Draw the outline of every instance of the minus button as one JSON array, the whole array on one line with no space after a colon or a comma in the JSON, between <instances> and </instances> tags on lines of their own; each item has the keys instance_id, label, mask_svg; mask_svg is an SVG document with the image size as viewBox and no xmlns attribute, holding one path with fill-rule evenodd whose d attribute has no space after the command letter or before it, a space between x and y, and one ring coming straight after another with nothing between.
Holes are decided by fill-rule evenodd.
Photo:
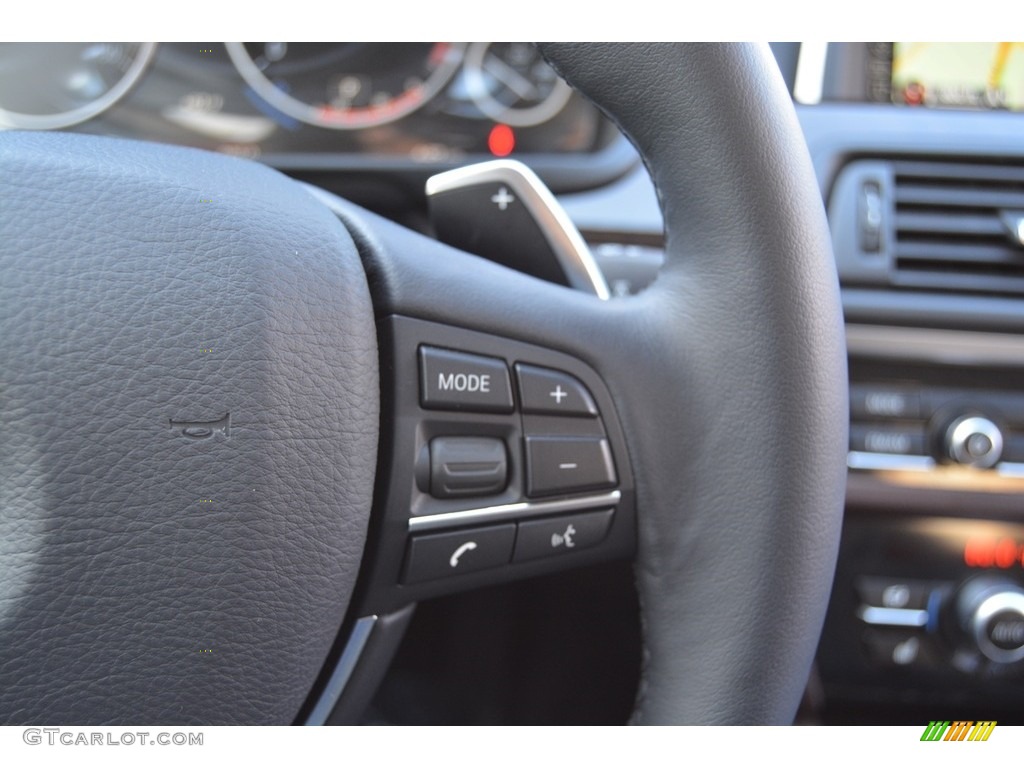
<instances>
[{"instance_id":1,"label":"minus button","mask_svg":"<svg viewBox=\"0 0 1024 768\"><path fill-rule=\"evenodd\" d=\"M527 471L527 495L531 497L614 487L618 481L608 441L604 438L588 437L527 436L525 440Z\"/></svg>"}]
</instances>

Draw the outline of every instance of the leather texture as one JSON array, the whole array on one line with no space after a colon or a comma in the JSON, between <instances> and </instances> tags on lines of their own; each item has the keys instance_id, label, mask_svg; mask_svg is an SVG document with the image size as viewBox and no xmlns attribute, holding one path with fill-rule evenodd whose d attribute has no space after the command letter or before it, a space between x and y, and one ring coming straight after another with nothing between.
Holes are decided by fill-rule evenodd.
<instances>
[{"instance_id":1,"label":"leather texture","mask_svg":"<svg viewBox=\"0 0 1024 768\"><path fill-rule=\"evenodd\" d=\"M513 337L576 355L598 371L609 386L623 423L637 488L639 523L636 572L645 634L643 675L633 720L638 723L751 724L792 722L823 625L836 559L844 495L848 416L845 344L837 280L823 206L791 101L765 45L548 44L541 49L563 74L615 120L638 147L658 189L666 224L667 263L656 284L639 296L607 302L543 282L425 240L338 200L331 205L348 224L364 257L378 314L398 313Z\"/></svg>"},{"instance_id":2,"label":"leather texture","mask_svg":"<svg viewBox=\"0 0 1024 768\"><path fill-rule=\"evenodd\" d=\"M376 340L367 283L351 238L337 220L294 182L257 164L197 151L77 135L0 133L0 721L6 724L286 724L292 722L313 685L342 622L362 555L374 481L379 414ZM171 422L218 422L228 413L229 423L188 428Z\"/></svg>"}]
</instances>

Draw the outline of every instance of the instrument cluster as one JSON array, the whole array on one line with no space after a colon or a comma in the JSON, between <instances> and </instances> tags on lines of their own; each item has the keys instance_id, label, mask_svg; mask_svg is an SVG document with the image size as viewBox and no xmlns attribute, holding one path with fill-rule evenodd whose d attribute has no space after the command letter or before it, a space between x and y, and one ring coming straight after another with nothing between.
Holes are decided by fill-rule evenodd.
<instances>
[{"instance_id":1,"label":"instrument cluster","mask_svg":"<svg viewBox=\"0 0 1024 768\"><path fill-rule=\"evenodd\" d=\"M619 135L595 107L575 93L544 61L534 47L526 43L8 43L0 44L0 129L62 130L166 142L261 159L272 164L328 156L413 164L448 164L482 156L500 157L538 154L573 156L594 154L614 143Z\"/></svg>"}]
</instances>

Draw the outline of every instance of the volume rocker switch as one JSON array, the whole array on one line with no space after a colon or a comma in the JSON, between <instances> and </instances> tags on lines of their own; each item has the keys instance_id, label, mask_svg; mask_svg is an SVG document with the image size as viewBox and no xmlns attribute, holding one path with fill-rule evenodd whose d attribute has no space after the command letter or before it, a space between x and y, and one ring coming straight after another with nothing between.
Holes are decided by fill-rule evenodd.
<instances>
[{"instance_id":1,"label":"volume rocker switch","mask_svg":"<svg viewBox=\"0 0 1024 768\"><path fill-rule=\"evenodd\" d=\"M430 494L436 498L451 498L471 496L484 496L499 493L506 488L508 477L508 465L504 441L498 438L480 437L437 437L430 442Z\"/></svg>"}]
</instances>

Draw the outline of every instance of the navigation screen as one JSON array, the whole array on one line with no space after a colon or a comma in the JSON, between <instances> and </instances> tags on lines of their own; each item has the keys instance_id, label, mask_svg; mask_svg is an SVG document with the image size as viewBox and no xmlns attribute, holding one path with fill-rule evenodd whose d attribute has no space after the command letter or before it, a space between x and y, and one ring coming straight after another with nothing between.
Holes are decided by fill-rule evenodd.
<instances>
[{"instance_id":1,"label":"navigation screen","mask_svg":"<svg viewBox=\"0 0 1024 768\"><path fill-rule=\"evenodd\" d=\"M891 48L891 98L894 103L916 106L1024 110L1024 42L956 43L895 42Z\"/></svg>"}]
</instances>

